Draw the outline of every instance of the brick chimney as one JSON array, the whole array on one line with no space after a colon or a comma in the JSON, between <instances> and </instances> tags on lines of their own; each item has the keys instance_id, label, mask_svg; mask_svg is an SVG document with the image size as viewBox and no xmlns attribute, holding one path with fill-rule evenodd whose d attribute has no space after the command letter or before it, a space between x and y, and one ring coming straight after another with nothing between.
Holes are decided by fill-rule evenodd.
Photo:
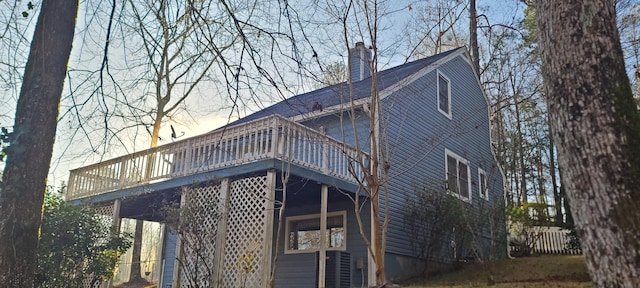
<instances>
[{"instance_id":1,"label":"brick chimney","mask_svg":"<svg viewBox=\"0 0 640 288\"><path fill-rule=\"evenodd\" d=\"M352 81L354 82L362 80L371 76L371 50L365 47L364 42L357 42L354 48L349 49L350 73Z\"/></svg>"}]
</instances>

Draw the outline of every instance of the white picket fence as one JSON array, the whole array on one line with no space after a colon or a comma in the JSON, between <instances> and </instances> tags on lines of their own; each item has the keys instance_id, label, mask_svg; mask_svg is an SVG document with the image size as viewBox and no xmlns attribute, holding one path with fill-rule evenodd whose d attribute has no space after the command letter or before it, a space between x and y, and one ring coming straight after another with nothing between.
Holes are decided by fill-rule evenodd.
<instances>
[{"instance_id":1,"label":"white picket fence","mask_svg":"<svg viewBox=\"0 0 640 288\"><path fill-rule=\"evenodd\" d=\"M533 253L540 254L554 254L577 255L582 254L581 248L570 249L567 245L572 238L569 236L570 230L564 229L560 227L547 227L537 226L529 229L529 236L533 244ZM513 245L510 247L512 255L516 255L520 247ZM514 240L518 240L516 237Z\"/></svg>"},{"instance_id":2,"label":"white picket fence","mask_svg":"<svg viewBox=\"0 0 640 288\"><path fill-rule=\"evenodd\" d=\"M582 254L581 248L573 249L569 249L567 246L570 240L570 235L569 237L570 230L564 229L560 227L544 227L541 231L540 236L536 244L534 252L542 254L568 254L575 255Z\"/></svg>"}]
</instances>

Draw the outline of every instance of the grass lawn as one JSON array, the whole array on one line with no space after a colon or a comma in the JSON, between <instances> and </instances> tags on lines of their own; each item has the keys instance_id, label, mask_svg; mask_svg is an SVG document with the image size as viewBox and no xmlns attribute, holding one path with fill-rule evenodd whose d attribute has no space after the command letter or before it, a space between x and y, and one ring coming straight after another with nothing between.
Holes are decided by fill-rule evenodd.
<instances>
[{"instance_id":1,"label":"grass lawn","mask_svg":"<svg viewBox=\"0 0 640 288\"><path fill-rule=\"evenodd\" d=\"M405 287L522 287L594 287L587 272L583 256L556 256L544 255L513 259L507 259L494 262L490 264L465 264L461 270L436 276L429 279L416 280ZM493 265L493 278L496 285L489 285L490 268Z\"/></svg>"}]
</instances>

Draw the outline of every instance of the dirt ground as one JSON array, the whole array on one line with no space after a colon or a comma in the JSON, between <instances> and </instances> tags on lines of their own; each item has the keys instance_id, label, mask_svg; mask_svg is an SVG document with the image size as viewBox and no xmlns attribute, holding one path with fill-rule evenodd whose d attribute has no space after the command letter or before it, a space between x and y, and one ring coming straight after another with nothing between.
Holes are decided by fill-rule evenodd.
<instances>
[{"instance_id":1,"label":"dirt ground","mask_svg":"<svg viewBox=\"0 0 640 288\"><path fill-rule=\"evenodd\" d=\"M141 281L143 282L132 282L134 283L128 282L113 287L115 288L156 288L158 284L150 282L146 280Z\"/></svg>"},{"instance_id":2,"label":"dirt ground","mask_svg":"<svg viewBox=\"0 0 640 288\"><path fill-rule=\"evenodd\" d=\"M466 264L461 270L421 279L414 279L409 283L402 286L406 287L534 287L595 287L592 283L587 271L583 256L545 255L495 261L491 263L480 263Z\"/></svg>"}]
</instances>

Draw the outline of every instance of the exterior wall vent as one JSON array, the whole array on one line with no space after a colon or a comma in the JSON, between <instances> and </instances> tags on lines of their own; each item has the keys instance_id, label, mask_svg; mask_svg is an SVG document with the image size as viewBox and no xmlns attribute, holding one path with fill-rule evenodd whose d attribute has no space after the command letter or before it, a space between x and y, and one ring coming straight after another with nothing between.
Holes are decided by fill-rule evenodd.
<instances>
[{"instance_id":1,"label":"exterior wall vent","mask_svg":"<svg viewBox=\"0 0 640 288\"><path fill-rule=\"evenodd\" d=\"M351 288L351 265L351 256L349 252L343 251L327 251L326 254L325 283L325 288ZM315 255L319 258L319 252Z\"/></svg>"}]
</instances>

